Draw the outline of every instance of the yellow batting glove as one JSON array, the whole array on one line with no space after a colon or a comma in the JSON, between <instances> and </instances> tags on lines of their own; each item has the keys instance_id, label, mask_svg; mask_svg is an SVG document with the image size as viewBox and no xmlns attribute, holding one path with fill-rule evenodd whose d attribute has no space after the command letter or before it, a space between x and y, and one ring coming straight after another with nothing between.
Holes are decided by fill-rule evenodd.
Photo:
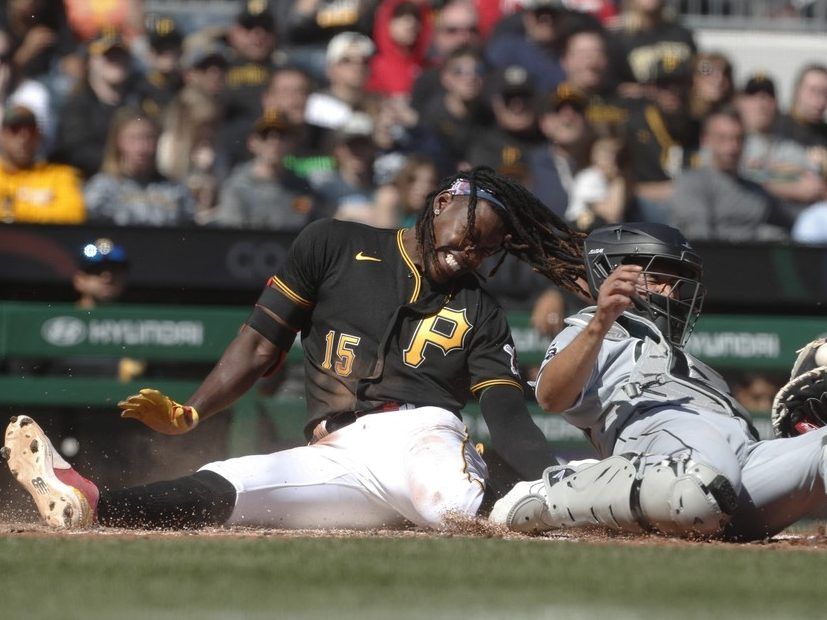
<instances>
[{"instance_id":1,"label":"yellow batting glove","mask_svg":"<svg viewBox=\"0 0 827 620\"><path fill-rule=\"evenodd\" d=\"M168 435L177 435L185 433L191 430L198 424L199 416L195 408L179 404L158 390L145 388L140 390L138 394L130 396L125 400L118 403L118 407L122 410L121 417L137 419L153 430Z\"/></svg>"}]
</instances>

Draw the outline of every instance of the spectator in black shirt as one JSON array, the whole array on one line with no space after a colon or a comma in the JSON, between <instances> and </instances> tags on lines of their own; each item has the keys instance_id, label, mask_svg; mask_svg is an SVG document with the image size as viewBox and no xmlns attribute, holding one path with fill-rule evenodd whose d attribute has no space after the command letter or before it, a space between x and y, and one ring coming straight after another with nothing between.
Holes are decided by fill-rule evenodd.
<instances>
[{"instance_id":1,"label":"spectator in black shirt","mask_svg":"<svg viewBox=\"0 0 827 620\"><path fill-rule=\"evenodd\" d=\"M142 110L157 118L161 118L166 108L183 85L180 66L183 37L172 18L168 17L160 17L151 21L149 35L148 68L135 86Z\"/></svg>"},{"instance_id":2,"label":"spectator in black shirt","mask_svg":"<svg viewBox=\"0 0 827 620\"><path fill-rule=\"evenodd\" d=\"M811 64L806 66L800 71L795 87L792 104L788 113L780 118L778 130L781 135L807 147L818 147L823 150L827 145L827 125L824 120L825 111L827 111L827 66L820 64ZM815 155L823 165L825 160L823 152Z\"/></svg>"},{"instance_id":3,"label":"spectator in black shirt","mask_svg":"<svg viewBox=\"0 0 827 620\"><path fill-rule=\"evenodd\" d=\"M0 29L8 34L11 40L11 60L17 72L22 76L32 78L42 78L50 72L54 63L75 50L76 43L67 25L63 2L48 2L44 0L7 0L0 4Z\"/></svg>"},{"instance_id":4,"label":"spectator in black shirt","mask_svg":"<svg viewBox=\"0 0 827 620\"><path fill-rule=\"evenodd\" d=\"M482 111L481 101L484 67L478 53L471 48L460 48L453 53L441 69L441 79L445 92L441 97L433 100L420 112L420 130L419 137L425 145L430 138L435 138L437 145L435 155L441 176L454 172L467 162L468 147L479 130Z\"/></svg>"},{"instance_id":5,"label":"spectator in black shirt","mask_svg":"<svg viewBox=\"0 0 827 620\"><path fill-rule=\"evenodd\" d=\"M646 86L647 99L630 102L630 112L626 130L626 138L632 159L633 175L636 180L637 205L641 212L633 215L645 221L668 223L668 207L673 189L673 181L690 162L693 154L697 152L699 139L696 126L691 123L688 111L688 97L691 75L690 62L667 56L664 60L660 61L653 75L653 81Z\"/></svg>"},{"instance_id":6,"label":"spectator in black shirt","mask_svg":"<svg viewBox=\"0 0 827 620\"><path fill-rule=\"evenodd\" d=\"M273 56L277 43L275 22L268 3L263 0L259 2L244 2L242 10L229 30L227 37L230 47L230 60L226 76L225 103L225 116L222 132L223 145L233 164L250 158L245 144L250 129L261 115L261 96L275 67Z\"/></svg>"},{"instance_id":7,"label":"spectator in black shirt","mask_svg":"<svg viewBox=\"0 0 827 620\"><path fill-rule=\"evenodd\" d=\"M85 79L77 85L76 90L67 100L61 113L55 159L78 167L87 179L100 168L104 149L111 119L118 108L131 103L134 97L130 89L130 79L133 65L129 50L119 34L107 31L87 46L87 67Z\"/></svg>"},{"instance_id":8,"label":"spectator in black shirt","mask_svg":"<svg viewBox=\"0 0 827 620\"><path fill-rule=\"evenodd\" d=\"M298 65L310 73L313 78L320 81L325 79L327 46L333 37L344 32L356 32L366 35L370 35L373 15L378 0L280 0L276 3L279 31L291 63Z\"/></svg>"},{"instance_id":9,"label":"spectator in black shirt","mask_svg":"<svg viewBox=\"0 0 827 620\"><path fill-rule=\"evenodd\" d=\"M539 131L534 100L536 94L533 81L523 67L514 65L492 74L490 81L491 108L494 114L495 124L490 128L477 134L472 141L468 153L468 160L472 166L484 165L499 170L512 170L526 167L526 154L544 141Z\"/></svg>"},{"instance_id":10,"label":"spectator in black shirt","mask_svg":"<svg viewBox=\"0 0 827 620\"><path fill-rule=\"evenodd\" d=\"M620 91L623 96L639 97L643 95L642 85L651 82L660 62L666 58L671 58L681 62L689 62L697 50L692 32L667 16L665 0L628 0L625 4L619 20L619 25L612 42L612 52L610 56L614 62L613 74L620 80Z\"/></svg>"},{"instance_id":11,"label":"spectator in black shirt","mask_svg":"<svg viewBox=\"0 0 827 620\"><path fill-rule=\"evenodd\" d=\"M585 94L566 83L559 85L553 94L545 97L541 103L539 119L540 128L547 141L529 154L528 158L530 178L529 189L552 211L560 217L564 216L568 203L574 176L584 164L588 156L587 151L590 140L590 131L585 116L588 103Z\"/></svg>"}]
</instances>

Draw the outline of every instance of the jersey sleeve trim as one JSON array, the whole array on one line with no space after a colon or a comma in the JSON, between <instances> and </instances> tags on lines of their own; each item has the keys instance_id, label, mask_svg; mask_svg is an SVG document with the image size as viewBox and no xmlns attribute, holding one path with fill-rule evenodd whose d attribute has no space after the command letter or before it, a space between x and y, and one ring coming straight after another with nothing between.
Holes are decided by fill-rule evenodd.
<instances>
[{"instance_id":1,"label":"jersey sleeve trim","mask_svg":"<svg viewBox=\"0 0 827 620\"><path fill-rule=\"evenodd\" d=\"M310 308L314 305L312 302L305 299L296 293L291 289L281 280L276 276L272 276L268 282L268 286L277 290L294 303L305 308Z\"/></svg>"},{"instance_id":2,"label":"jersey sleeve trim","mask_svg":"<svg viewBox=\"0 0 827 620\"><path fill-rule=\"evenodd\" d=\"M665 165L663 161L669 148L675 144L666 127L661 116L654 106L647 106L644 112L646 119L662 150L661 161L662 165Z\"/></svg>"},{"instance_id":3,"label":"jersey sleeve trim","mask_svg":"<svg viewBox=\"0 0 827 620\"><path fill-rule=\"evenodd\" d=\"M519 381L511 379L493 379L484 381L483 381L474 385L470 388L471 393L475 395L479 392L489 387L497 385L501 385L513 387L523 392L523 386Z\"/></svg>"},{"instance_id":4,"label":"jersey sleeve trim","mask_svg":"<svg viewBox=\"0 0 827 620\"><path fill-rule=\"evenodd\" d=\"M405 228L397 230L397 243L401 256L411 272L414 280L414 289L410 299L409 298L409 303L415 302L419 296L421 288L421 277L413 261L405 249L403 242L403 234L406 229Z\"/></svg>"}]
</instances>

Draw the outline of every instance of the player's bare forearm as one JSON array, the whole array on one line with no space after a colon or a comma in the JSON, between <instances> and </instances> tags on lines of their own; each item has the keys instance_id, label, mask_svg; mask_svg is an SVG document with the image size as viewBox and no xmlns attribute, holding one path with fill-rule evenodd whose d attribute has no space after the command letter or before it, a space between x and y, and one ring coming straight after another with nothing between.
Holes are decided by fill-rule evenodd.
<instances>
[{"instance_id":1,"label":"player's bare forearm","mask_svg":"<svg viewBox=\"0 0 827 620\"><path fill-rule=\"evenodd\" d=\"M592 321L574 340L546 364L538 380L536 392L537 401L544 411L551 413L560 413L573 406L590 377L606 332L600 325Z\"/></svg>"},{"instance_id":2,"label":"player's bare forearm","mask_svg":"<svg viewBox=\"0 0 827 620\"><path fill-rule=\"evenodd\" d=\"M250 327L243 326L241 331L228 346L215 366L186 404L195 408L202 420L230 406L252 387L259 378L271 371L283 361L285 352Z\"/></svg>"},{"instance_id":3,"label":"player's bare forearm","mask_svg":"<svg viewBox=\"0 0 827 620\"><path fill-rule=\"evenodd\" d=\"M629 264L617 267L599 288L595 314L585 328L573 339L571 343L549 360L545 366L538 380L536 393L538 402L545 411L557 413L567 410L574 404L588 381L595 364L605 336L615 321L623 312L631 307L641 270L641 266Z\"/></svg>"}]
</instances>

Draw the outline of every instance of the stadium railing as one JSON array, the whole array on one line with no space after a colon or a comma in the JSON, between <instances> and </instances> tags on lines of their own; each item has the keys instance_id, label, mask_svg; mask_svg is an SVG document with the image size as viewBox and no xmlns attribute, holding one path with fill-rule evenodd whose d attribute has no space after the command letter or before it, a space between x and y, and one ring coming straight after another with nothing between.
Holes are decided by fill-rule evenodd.
<instances>
[{"instance_id":1,"label":"stadium railing","mask_svg":"<svg viewBox=\"0 0 827 620\"><path fill-rule=\"evenodd\" d=\"M178 377L188 364L208 365L216 360L248 314L247 308L207 306L115 305L94 310L80 310L71 304L0 302L0 360L36 363L36 367L49 368L49 362L86 359L113 360L127 357L146 361L150 370L153 363L175 363ZM786 374L798 347L817 336L827 334L827 323L821 317L797 317L794 321L778 316L707 315L700 320L688 350L718 369L755 370ZM39 406L82 407L116 411L116 402L143 387L154 387L183 400L200 384L200 376L173 379L154 377L119 381L114 370L103 376L64 376L35 371L22 376L12 373L0 375L0 406L12 413L16 408ZM254 434L255 416L266 415L274 421L284 442L301 443L306 414L303 399L290 395L260 396L253 390L235 406L230 445L231 454L248 453ZM510 312L509 319L522 364L539 365L548 343L530 327L528 312ZM585 445L582 435L558 416L545 416L533 405L536 422L560 450ZM467 407L465 418L475 438L485 439L488 432L474 405ZM300 363L302 356L298 339L288 357L288 364Z\"/></svg>"},{"instance_id":2,"label":"stadium railing","mask_svg":"<svg viewBox=\"0 0 827 620\"><path fill-rule=\"evenodd\" d=\"M680 16L682 23L693 28L789 31L822 31L827 23L827 3L817 0L666 0L671 11ZM184 31L191 32L207 26L225 25L231 23L238 9L237 3L224 0L144 0L144 10L147 15L160 14L174 16Z\"/></svg>"}]
</instances>

